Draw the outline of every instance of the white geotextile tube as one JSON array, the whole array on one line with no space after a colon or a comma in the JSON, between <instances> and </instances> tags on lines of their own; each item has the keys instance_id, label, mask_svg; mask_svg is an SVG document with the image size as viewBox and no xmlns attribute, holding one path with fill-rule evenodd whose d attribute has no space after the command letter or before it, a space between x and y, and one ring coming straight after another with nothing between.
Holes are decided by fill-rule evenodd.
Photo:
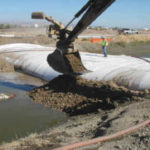
<instances>
[{"instance_id":1,"label":"white geotextile tube","mask_svg":"<svg viewBox=\"0 0 150 150\"><path fill-rule=\"evenodd\" d=\"M108 57L107 58L100 54L90 53L80 52L81 58L84 66L89 70L91 70L91 72L86 74L83 74L82 77L91 80L95 80L99 81L104 80L106 81L113 80L119 84L124 85L132 89L136 89L141 90L146 89L150 89L150 63L147 61L141 59L123 55L115 56L117 55L108 55ZM4 45L0 46L0 54L6 54L4 55L6 59L24 72L31 74L47 81L49 81L61 74L57 72L50 67L47 62L47 56L55 50L55 47L46 47L38 45L32 44L26 44L22 43L20 44L12 44Z\"/></svg>"}]
</instances>

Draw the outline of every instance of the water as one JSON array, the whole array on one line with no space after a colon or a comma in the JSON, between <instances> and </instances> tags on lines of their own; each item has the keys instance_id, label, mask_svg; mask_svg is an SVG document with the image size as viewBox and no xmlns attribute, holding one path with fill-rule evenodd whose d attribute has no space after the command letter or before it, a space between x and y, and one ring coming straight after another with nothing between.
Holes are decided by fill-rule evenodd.
<instances>
[{"instance_id":1,"label":"water","mask_svg":"<svg viewBox=\"0 0 150 150\"><path fill-rule=\"evenodd\" d=\"M7 78L4 73L0 75L0 93L11 93L16 94L16 97L10 100L0 102L0 143L9 141L14 140L20 137L23 137L31 133L38 132L51 127L61 122L66 120L67 118L66 114L52 110L52 109L44 107L43 105L37 104L31 101L31 99L27 96L26 92L31 89L33 88L33 86L23 83L25 84L19 84L21 81L18 76L18 80L16 81L17 76L14 72L13 74L7 74ZM15 81L17 83L12 83Z\"/></svg>"}]
</instances>

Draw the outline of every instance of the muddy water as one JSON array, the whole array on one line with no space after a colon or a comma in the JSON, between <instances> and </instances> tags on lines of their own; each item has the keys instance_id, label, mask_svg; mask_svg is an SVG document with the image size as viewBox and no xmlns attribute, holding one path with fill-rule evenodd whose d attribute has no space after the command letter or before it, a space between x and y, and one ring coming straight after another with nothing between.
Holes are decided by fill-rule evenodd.
<instances>
[{"instance_id":1,"label":"muddy water","mask_svg":"<svg viewBox=\"0 0 150 150\"><path fill-rule=\"evenodd\" d=\"M0 76L0 93L8 93L8 94L12 93L16 94L16 97L10 100L0 102L0 143L13 140L17 138L26 136L30 133L38 132L51 127L67 119L67 116L61 112L62 113L58 112L52 110L52 109L44 107L43 105L33 103L27 95L26 92L34 87L33 85L28 84L34 82L33 78L25 77L20 76L20 74L14 73L10 73L4 74L6 73L1 73ZM40 84L41 83L35 82L36 84Z\"/></svg>"}]
</instances>

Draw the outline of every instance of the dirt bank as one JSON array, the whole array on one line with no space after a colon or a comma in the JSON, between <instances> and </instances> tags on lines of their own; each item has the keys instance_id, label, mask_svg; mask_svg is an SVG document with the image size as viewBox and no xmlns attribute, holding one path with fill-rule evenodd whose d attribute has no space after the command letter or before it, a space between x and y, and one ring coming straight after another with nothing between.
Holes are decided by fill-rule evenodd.
<instances>
[{"instance_id":1,"label":"dirt bank","mask_svg":"<svg viewBox=\"0 0 150 150\"><path fill-rule=\"evenodd\" d=\"M131 105L121 106L109 111L101 111L94 113L83 115L74 116L69 118L68 121L52 129L49 129L39 134L34 133L25 138L20 139L9 143L5 143L0 146L0 150L5 150L9 149L18 150L28 150L30 149L35 150L39 149L40 150L51 150L55 147L58 147L72 143L77 142L83 141L111 134L133 126L149 118L150 112L150 99L145 99L145 100L130 104ZM150 126L147 127L127 136L122 136L121 138L111 141L97 144L93 145L83 148L76 150L105 150L109 149L114 150L149 150L150 144Z\"/></svg>"},{"instance_id":2,"label":"dirt bank","mask_svg":"<svg viewBox=\"0 0 150 150\"><path fill-rule=\"evenodd\" d=\"M13 72L14 70L14 65L11 64L2 57L0 57L0 72Z\"/></svg>"},{"instance_id":3,"label":"dirt bank","mask_svg":"<svg viewBox=\"0 0 150 150\"><path fill-rule=\"evenodd\" d=\"M20 43L29 43L43 45L48 45L50 44L51 46L55 46L55 42L56 44L55 40L51 39L46 36L42 35L39 35L35 37L30 36L32 37L0 37L0 45L5 44Z\"/></svg>"},{"instance_id":4,"label":"dirt bank","mask_svg":"<svg viewBox=\"0 0 150 150\"><path fill-rule=\"evenodd\" d=\"M150 111L148 109L150 105L149 96L149 91L136 91L130 90L124 87L121 87L112 82L100 82L90 81L77 77L63 75L56 78L47 84L31 91L29 94L35 102L41 103L52 108L69 113L71 115L79 115L70 118L66 123L59 126L53 129L44 132L38 135L34 134L22 140L19 140L19 144L32 148L50 149L71 143L85 140L107 135L126 129L135 125L149 118ZM125 137L101 144L101 143L83 148L80 149L85 150L103 150L107 149L120 150L126 149L129 150L133 148L138 150L143 149L150 145L149 134L150 128L148 127ZM29 140L32 141L31 144L27 144ZM35 143L38 141L38 144Z\"/></svg>"},{"instance_id":5,"label":"dirt bank","mask_svg":"<svg viewBox=\"0 0 150 150\"><path fill-rule=\"evenodd\" d=\"M116 83L110 82L105 82L89 81L84 79L80 77L75 77L66 75L62 75L52 80L52 81L45 85L35 89L29 92L29 95L35 102L40 103L58 110L61 111L65 112L71 115L83 114L88 113L95 112L99 109L106 110L113 109L123 104L135 101L140 101L145 94L145 92L136 91L130 90L124 87L120 87L115 84Z\"/></svg>"}]
</instances>

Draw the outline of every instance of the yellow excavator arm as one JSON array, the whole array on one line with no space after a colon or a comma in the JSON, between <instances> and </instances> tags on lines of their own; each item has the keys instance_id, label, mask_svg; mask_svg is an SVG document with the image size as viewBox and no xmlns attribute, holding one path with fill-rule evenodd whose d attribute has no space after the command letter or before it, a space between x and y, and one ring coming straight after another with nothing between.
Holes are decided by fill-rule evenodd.
<instances>
[{"instance_id":1,"label":"yellow excavator arm","mask_svg":"<svg viewBox=\"0 0 150 150\"><path fill-rule=\"evenodd\" d=\"M64 29L64 25L62 23L57 21L52 18L52 16L49 16L45 14L42 12L33 12L32 15L32 19L44 19L50 22L56 26L60 29Z\"/></svg>"}]
</instances>

